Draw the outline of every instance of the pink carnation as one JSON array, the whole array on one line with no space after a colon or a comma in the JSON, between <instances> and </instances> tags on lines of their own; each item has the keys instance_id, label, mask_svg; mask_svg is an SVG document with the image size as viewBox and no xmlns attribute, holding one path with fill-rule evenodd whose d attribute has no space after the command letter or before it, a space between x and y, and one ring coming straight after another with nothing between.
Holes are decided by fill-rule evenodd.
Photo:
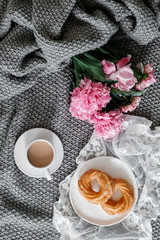
<instances>
[{"instance_id":1,"label":"pink carnation","mask_svg":"<svg viewBox=\"0 0 160 240\"><path fill-rule=\"evenodd\" d=\"M121 106L121 111L125 113L127 112L131 112L135 110L137 106L138 106L141 99L140 97L135 97L137 96L133 97L131 104L127 106Z\"/></svg>"},{"instance_id":2,"label":"pink carnation","mask_svg":"<svg viewBox=\"0 0 160 240\"><path fill-rule=\"evenodd\" d=\"M151 85L156 82L156 80L154 76L153 67L152 68L153 64L154 63L151 63L144 66L144 73L147 73L148 75L149 76L145 79L142 79L142 81L138 83L135 87L135 90L139 90L137 91L143 90L150 86ZM137 66L141 72L140 64L137 64Z\"/></svg>"},{"instance_id":3,"label":"pink carnation","mask_svg":"<svg viewBox=\"0 0 160 240\"><path fill-rule=\"evenodd\" d=\"M105 86L100 82L96 83L86 78L83 80L81 80L80 84L80 88L78 87L73 90L71 99L70 110L71 114L78 119L85 120L89 120L93 117L92 116L96 111L100 110L107 105L107 103L111 100L110 93L110 88Z\"/></svg>"},{"instance_id":4,"label":"pink carnation","mask_svg":"<svg viewBox=\"0 0 160 240\"><path fill-rule=\"evenodd\" d=\"M122 117L123 115L118 108L114 111L106 112L96 112L91 122L95 124L94 125L95 131L98 136L103 137L107 139L107 138L111 138L117 135L122 129L123 125L123 121Z\"/></svg>"},{"instance_id":5,"label":"pink carnation","mask_svg":"<svg viewBox=\"0 0 160 240\"><path fill-rule=\"evenodd\" d=\"M126 56L128 57L123 57L116 65L116 67L114 63L104 60L101 63L102 67L107 79L112 80L119 81L112 86L123 91L130 91L131 87L132 89L137 81L137 80L134 76L133 70L131 69L130 65L125 65L130 61L131 55Z\"/></svg>"}]
</instances>

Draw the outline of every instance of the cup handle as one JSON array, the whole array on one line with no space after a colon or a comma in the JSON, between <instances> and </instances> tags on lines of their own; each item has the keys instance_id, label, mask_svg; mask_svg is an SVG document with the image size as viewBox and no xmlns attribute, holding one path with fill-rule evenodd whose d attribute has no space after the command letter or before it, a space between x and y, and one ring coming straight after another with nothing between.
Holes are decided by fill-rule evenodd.
<instances>
[{"instance_id":1,"label":"cup handle","mask_svg":"<svg viewBox=\"0 0 160 240\"><path fill-rule=\"evenodd\" d=\"M45 171L44 169L45 175L47 179L48 180L52 180L52 176L49 170L50 169L45 169Z\"/></svg>"}]
</instances>

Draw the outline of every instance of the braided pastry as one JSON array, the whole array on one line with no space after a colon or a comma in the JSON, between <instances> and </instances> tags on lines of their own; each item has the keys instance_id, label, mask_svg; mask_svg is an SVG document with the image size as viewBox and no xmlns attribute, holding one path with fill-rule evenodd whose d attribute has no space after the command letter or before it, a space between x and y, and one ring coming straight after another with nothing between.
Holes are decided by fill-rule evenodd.
<instances>
[{"instance_id":1,"label":"braided pastry","mask_svg":"<svg viewBox=\"0 0 160 240\"><path fill-rule=\"evenodd\" d=\"M123 195L121 199L117 202L115 202L111 199L110 199L104 203L101 204L102 207L104 211L110 215L114 215L116 214L120 215L126 212L133 206L134 200L134 191L132 186L126 181L122 179L114 179L114 187L120 190L121 191Z\"/></svg>"},{"instance_id":2,"label":"braided pastry","mask_svg":"<svg viewBox=\"0 0 160 240\"><path fill-rule=\"evenodd\" d=\"M114 186L112 178L107 174L98 170L91 169L83 174L79 180L78 183L80 193L84 196L86 200L94 204L101 204L108 201L110 198L114 190ZM91 182L96 179L100 188L99 192L95 192L92 188Z\"/></svg>"}]
</instances>

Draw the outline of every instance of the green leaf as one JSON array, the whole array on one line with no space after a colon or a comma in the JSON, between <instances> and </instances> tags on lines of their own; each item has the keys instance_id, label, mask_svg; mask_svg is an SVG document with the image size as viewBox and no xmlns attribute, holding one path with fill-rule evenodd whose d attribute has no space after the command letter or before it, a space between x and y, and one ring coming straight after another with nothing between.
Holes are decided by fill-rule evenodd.
<instances>
[{"instance_id":1,"label":"green leaf","mask_svg":"<svg viewBox=\"0 0 160 240\"><path fill-rule=\"evenodd\" d=\"M115 49L108 46L107 45L107 50L110 51L113 56L119 59L122 57L120 56L118 51Z\"/></svg>"},{"instance_id":2,"label":"green leaf","mask_svg":"<svg viewBox=\"0 0 160 240\"><path fill-rule=\"evenodd\" d=\"M132 63L131 66L132 70L136 72L140 77L141 73L137 67L137 66Z\"/></svg>"},{"instance_id":3,"label":"green leaf","mask_svg":"<svg viewBox=\"0 0 160 240\"><path fill-rule=\"evenodd\" d=\"M113 93L115 93L121 96L131 96L131 92L122 91L118 89L114 88L112 88L111 91Z\"/></svg>"},{"instance_id":4,"label":"green leaf","mask_svg":"<svg viewBox=\"0 0 160 240\"><path fill-rule=\"evenodd\" d=\"M102 47L101 47L97 49L104 54L106 54L110 55L111 54Z\"/></svg>"},{"instance_id":5,"label":"green leaf","mask_svg":"<svg viewBox=\"0 0 160 240\"><path fill-rule=\"evenodd\" d=\"M138 81L138 83L140 79L141 80L142 79L140 75L138 75L136 71L133 70L134 75Z\"/></svg>"},{"instance_id":6,"label":"green leaf","mask_svg":"<svg viewBox=\"0 0 160 240\"><path fill-rule=\"evenodd\" d=\"M116 59L116 58L112 52L107 51L102 47L98 48L99 52L100 51L102 57L102 61L104 59L111 62L117 63L119 60L120 59Z\"/></svg>"},{"instance_id":7,"label":"green leaf","mask_svg":"<svg viewBox=\"0 0 160 240\"><path fill-rule=\"evenodd\" d=\"M106 48L109 52L113 53L115 57L118 57L116 58L121 59L123 57L127 56L128 52L124 50L117 49L107 44L106 47Z\"/></svg>"},{"instance_id":8,"label":"green leaf","mask_svg":"<svg viewBox=\"0 0 160 240\"><path fill-rule=\"evenodd\" d=\"M141 72L143 76L144 73L144 67L142 62L140 62Z\"/></svg>"},{"instance_id":9,"label":"green leaf","mask_svg":"<svg viewBox=\"0 0 160 240\"><path fill-rule=\"evenodd\" d=\"M119 82L115 80L108 80L108 84L111 85Z\"/></svg>"},{"instance_id":10,"label":"green leaf","mask_svg":"<svg viewBox=\"0 0 160 240\"><path fill-rule=\"evenodd\" d=\"M91 77L93 79L99 80L99 81L104 82L108 82L110 81L106 79L105 76L104 72L99 60L91 60L91 59L87 57L83 58L78 57L80 56L75 56L74 58L77 62L79 66L83 71L83 72L87 72Z\"/></svg>"},{"instance_id":11,"label":"green leaf","mask_svg":"<svg viewBox=\"0 0 160 240\"><path fill-rule=\"evenodd\" d=\"M108 49L106 49L103 47L98 48L99 51L104 55L105 55L104 59L107 59L107 61L112 61L113 63L113 59L115 62L118 62L121 57L125 57L123 56L126 55L123 51L123 54L119 54L119 50L118 50L115 48L110 47L106 46L104 46ZM108 55L112 58L110 60L107 58L107 54Z\"/></svg>"},{"instance_id":12,"label":"green leaf","mask_svg":"<svg viewBox=\"0 0 160 240\"><path fill-rule=\"evenodd\" d=\"M148 89L144 89L146 90L138 91L132 91L131 97L132 95L132 97L136 96L140 96L145 93Z\"/></svg>"},{"instance_id":13,"label":"green leaf","mask_svg":"<svg viewBox=\"0 0 160 240\"><path fill-rule=\"evenodd\" d=\"M93 79L91 75L84 71L83 75L87 77L89 79L93 81L91 82L99 82L99 80Z\"/></svg>"},{"instance_id":14,"label":"green leaf","mask_svg":"<svg viewBox=\"0 0 160 240\"><path fill-rule=\"evenodd\" d=\"M77 86L76 85L74 81L72 85L73 89Z\"/></svg>"},{"instance_id":15,"label":"green leaf","mask_svg":"<svg viewBox=\"0 0 160 240\"><path fill-rule=\"evenodd\" d=\"M147 79L148 78L148 74L146 73L144 73L142 79Z\"/></svg>"},{"instance_id":16,"label":"green leaf","mask_svg":"<svg viewBox=\"0 0 160 240\"><path fill-rule=\"evenodd\" d=\"M82 70L78 64L74 57L72 58L74 65L74 71L76 78L76 86L79 86L79 84L82 78L83 78L82 74Z\"/></svg>"},{"instance_id":17,"label":"green leaf","mask_svg":"<svg viewBox=\"0 0 160 240\"><path fill-rule=\"evenodd\" d=\"M93 56L87 53L84 53L84 57L85 56L90 59L90 60L99 62L99 60Z\"/></svg>"},{"instance_id":18,"label":"green leaf","mask_svg":"<svg viewBox=\"0 0 160 240\"><path fill-rule=\"evenodd\" d=\"M137 66L132 63L131 66L132 69L134 73L134 75L136 78L138 82L136 83L139 83L142 79L142 74L137 67Z\"/></svg>"},{"instance_id":19,"label":"green leaf","mask_svg":"<svg viewBox=\"0 0 160 240\"><path fill-rule=\"evenodd\" d=\"M121 96L128 96L132 97L136 96L140 96L147 91L147 89L140 91L135 91L133 90L130 92L123 91L113 88L111 90L112 93L116 93Z\"/></svg>"}]
</instances>

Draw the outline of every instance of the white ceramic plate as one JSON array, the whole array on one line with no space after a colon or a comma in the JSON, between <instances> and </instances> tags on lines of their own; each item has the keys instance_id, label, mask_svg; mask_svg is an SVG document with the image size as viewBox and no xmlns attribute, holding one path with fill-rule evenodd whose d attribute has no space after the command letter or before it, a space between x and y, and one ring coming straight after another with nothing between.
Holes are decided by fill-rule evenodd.
<instances>
[{"instance_id":1,"label":"white ceramic plate","mask_svg":"<svg viewBox=\"0 0 160 240\"><path fill-rule=\"evenodd\" d=\"M138 195L138 190L136 181L135 177L133 173L126 163L123 162L116 158L111 157L107 156L103 156L101 157L97 157L86 162L80 165L77 169L71 181L70 190L70 200L74 210L79 216L88 222L96 225L107 226L115 224L121 221L126 218L128 214L132 211L136 203ZM78 185L78 181L82 174L89 170L90 169L95 169L108 173L111 177L116 178L121 178L129 182L133 187L134 188L135 200L133 207L127 212L125 214L119 215L109 215L102 209L100 205L96 205L88 202L79 192ZM117 198L116 193L115 194L115 199ZM119 195L118 191L117 195Z\"/></svg>"},{"instance_id":2,"label":"white ceramic plate","mask_svg":"<svg viewBox=\"0 0 160 240\"><path fill-rule=\"evenodd\" d=\"M60 166L62 162L63 158L63 146L61 141L56 134L49 130L44 128L33 128L23 133L18 139L15 145L14 152L14 157L17 167L25 174L29 176L34 177L40 178L41 177L45 177L44 170L40 169L36 169L29 164L27 160L26 151L27 148L31 142L36 140L39 139L44 139L50 142L53 146L55 150L55 157L53 163L49 168L49 170L51 174L57 170Z\"/></svg>"}]
</instances>

